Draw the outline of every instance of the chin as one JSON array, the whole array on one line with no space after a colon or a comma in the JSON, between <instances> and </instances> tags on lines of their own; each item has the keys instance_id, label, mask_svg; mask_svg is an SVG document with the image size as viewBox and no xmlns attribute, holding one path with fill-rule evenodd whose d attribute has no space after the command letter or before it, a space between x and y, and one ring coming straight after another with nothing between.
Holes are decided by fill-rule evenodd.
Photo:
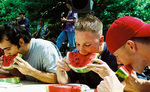
<instances>
[{"instance_id":1,"label":"chin","mask_svg":"<svg viewBox=\"0 0 150 92\"><path fill-rule=\"evenodd\" d=\"M133 70L140 74L143 72L144 68L142 69L136 69L138 68L134 69Z\"/></svg>"}]
</instances>

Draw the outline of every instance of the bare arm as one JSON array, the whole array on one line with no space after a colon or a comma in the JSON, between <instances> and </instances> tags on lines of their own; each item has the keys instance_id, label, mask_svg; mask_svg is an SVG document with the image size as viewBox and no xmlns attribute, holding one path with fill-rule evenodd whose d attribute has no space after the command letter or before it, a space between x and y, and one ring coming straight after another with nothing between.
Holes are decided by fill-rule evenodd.
<instances>
[{"instance_id":1,"label":"bare arm","mask_svg":"<svg viewBox=\"0 0 150 92\"><path fill-rule=\"evenodd\" d=\"M64 60L58 61L57 66L57 77L58 83L63 84L71 83L70 82L70 80L66 72L67 71L71 70L70 69L67 64L66 60L62 59Z\"/></svg>"},{"instance_id":2,"label":"bare arm","mask_svg":"<svg viewBox=\"0 0 150 92\"><path fill-rule=\"evenodd\" d=\"M63 17L64 18L61 18L62 23L63 22L67 22L74 23L76 22L76 18L71 19L67 19Z\"/></svg>"},{"instance_id":3,"label":"bare arm","mask_svg":"<svg viewBox=\"0 0 150 92\"><path fill-rule=\"evenodd\" d=\"M57 83L57 78L55 73L48 72L44 72L36 69L32 67L29 63L23 60L22 58L17 57L14 59L15 61L18 65L13 65L13 67L17 68L22 74L27 75L34 77L39 80L46 83Z\"/></svg>"},{"instance_id":4,"label":"bare arm","mask_svg":"<svg viewBox=\"0 0 150 92\"><path fill-rule=\"evenodd\" d=\"M34 68L34 69L31 70L30 73L26 74L32 76L41 81L45 83L57 83L57 78L55 73L46 72L40 71Z\"/></svg>"}]
</instances>

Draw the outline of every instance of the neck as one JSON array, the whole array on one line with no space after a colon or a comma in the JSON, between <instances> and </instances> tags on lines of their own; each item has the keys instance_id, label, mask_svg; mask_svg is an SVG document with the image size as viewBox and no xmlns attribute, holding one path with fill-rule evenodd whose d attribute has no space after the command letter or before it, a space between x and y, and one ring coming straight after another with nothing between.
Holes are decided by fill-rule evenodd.
<instances>
[{"instance_id":1,"label":"neck","mask_svg":"<svg viewBox=\"0 0 150 92\"><path fill-rule=\"evenodd\" d=\"M20 52L23 56L26 56L29 51L31 40L30 42L25 44L25 45L21 47Z\"/></svg>"}]
</instances>

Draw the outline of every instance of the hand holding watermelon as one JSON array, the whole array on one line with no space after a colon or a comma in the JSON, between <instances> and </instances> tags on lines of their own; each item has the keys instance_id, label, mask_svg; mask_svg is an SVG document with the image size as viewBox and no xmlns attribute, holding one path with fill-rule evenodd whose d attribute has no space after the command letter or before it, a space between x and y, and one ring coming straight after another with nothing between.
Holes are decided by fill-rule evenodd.
<instances>
[{"instance_id":1,"label":"hand holding watermelon","mask_svg":"<svg viewBox=\"0 0 150 92\"><path fill-rule=\"evenodd\" d=\"M13 67L18 69L22 74L26 75L30 75L32 71L35 71L35 68L34 68L27 62L21 58L17 56L17 57L14 58L14 60L17 64L18 65L13 65Z\"/></svg>"},{"instance_id":2,"label":"hand holding watermelon","mask_svg":"<svg viewBox=\"0 0 150 92\"><path fill-rule=\"evenodd\" d=\"M63 71L69 71L70 69L70 67L68 65L69 61L67 59L63 59L57 62L57 69Z\"/></svg>"},{"instance_id":3,"label":"hand holding watermelon","mask_svg":"<svg viewBox=\"0 0 150 92\"><path fill-rule=\"evenodd\" d=\"M110 76L106 76L103 81L101 81L99 85L97 87L97 91L100 92L124 92L123 89L125 85L121 84L116 75L114 74L116 73L111 73Z\"/></svg>"},{"instance_id":4,"label":"hand holding watermelon","mask_svg":"<svg viewBox=\"0 0 150 92\"><path fill-rule=\"evenodd\" d=\"M11 69L15 68L11 65L15 64L14 58L17 56L22 57L22 54L17 53L16 55L12 56L7 56L3 55L1 59L2 61L2 63L1 68L6 69Z\"/></svg>"},{"instance_id":5,"label":"hand holding watermelon","mask_svg":"<svg viewBox=\"0 0 150 92\"><path fill-rule=\"evenodd\" d=\"M92 62L94 62L94 63L94 64L92 63L87 65L87 69L90 70L94 71L95 72L102 78L103 78L110 75L110 73L112 73L113 72L109 66L108 67L107 63L99 59L93 59ZM99 63L97 64L96 65L95 63Z\"/></svg>"}]
</instances>

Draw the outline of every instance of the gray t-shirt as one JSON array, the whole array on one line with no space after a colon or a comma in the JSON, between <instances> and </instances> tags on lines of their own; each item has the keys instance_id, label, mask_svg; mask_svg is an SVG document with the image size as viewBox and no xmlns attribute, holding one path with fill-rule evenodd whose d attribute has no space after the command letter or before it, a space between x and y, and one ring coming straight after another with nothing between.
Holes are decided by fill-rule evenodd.
<instances>
[{"instance_id":1,"label":"gray t-shirt","mask_svg":"<svg viewBox=\"0 0 150 92\"><path fill-rule=\"evenodd\" d=\"M56 45L49 41L41 39L37 39L33 38L32 37L30 46L29 51L26 56L23 56L23 59L29 63L30 65L38 70L46 72L49 72L56 73L57 65L57 61L61 59L62 58L60 53ZM26 78L27 80L36 81L38 80L33 77L27 75Z\"/></svg>"}]
</instances>

